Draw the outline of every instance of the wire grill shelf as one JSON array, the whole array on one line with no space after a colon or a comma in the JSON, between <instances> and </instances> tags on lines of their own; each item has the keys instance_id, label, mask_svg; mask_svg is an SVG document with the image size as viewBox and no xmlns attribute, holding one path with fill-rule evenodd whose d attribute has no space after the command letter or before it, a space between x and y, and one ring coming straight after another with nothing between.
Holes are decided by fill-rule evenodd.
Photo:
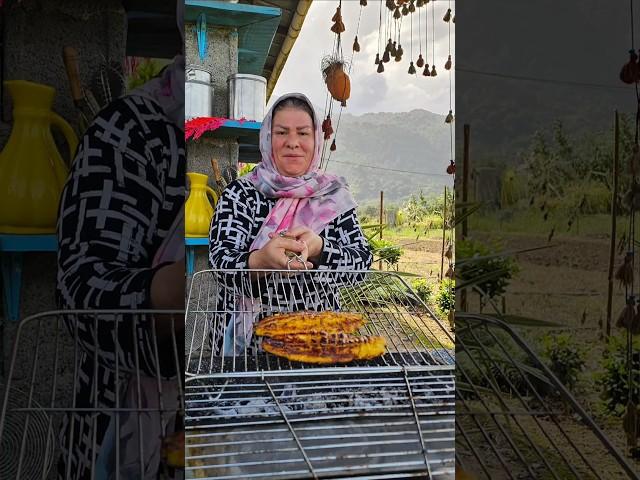
<instances>
[{"instance_id":1,"label":"wire grill shelf","mask_svg":"<svg viewBox=\"0 0 640 480\"><path fill-rule=\"evenodd\" d=\"M252 337L252 323L275 313L299 310L331 310L364 314L366 322L358 333L362 335L379 335L385 337L387 344L387 353L373 363L386 366L454 365L454 340L451 333L399 275L393 272L324 270L311 270L298 272L257 270L204 270L196 273L193 277L188 297L186 346L187 354L187 375L204 375L259 371L280 371L290 369L309 369L307 365L289 361L261 352L258 341ZM368 365L373 362L356 363L349 366ZM253 278L259 274L259 281Z\"/></svg>"},{"instance_id":2,"label":"wire grill shelf","mask_svg":"<svg viewBox=\"0 0 640 480\"><path fill-rule=\"evenodd\" d=\"M483 315L457 313L456 318L456 464L476 478L499 479L547 478L552 479L588 479L639 478L638 465L632 465L615 447L576 400L518 335L508 326L495 318Z\"/></svg>"},{"instance_id":3,"label":"wire grill shelf","mask_svg":"<svg viewBox=\"0 0 640 480\"><path fill-rule=\"evenodd\" d=\"M100 474L104 451L111 447L110 464L114 478L149 478L152 464L169 476L163 478L183 478L183 472L168 469L158 457L162 437L174 429L177 412L184 412L184 387L175 374L184 370L183 341L173 325L183 325L184 311L120 310L67 310L46 312L23 319L18 326L0 411L0 478L25 480L59 478L108 478ZM103 443L103 449L96 449L102 429L113 432L112 442ZM83 404L77 403L77 393L84 388L90 389L90 399ZM112 378L113 391L103 391L96 380ZM88 373L82 368L87 364L93 365ZM144 349L140 335L148 340Z\"/></svg>"},{"instance_id":4,"label":"wire grill shelf","mask_svg":"<svg viewBox=\"0 0 640 480\"><path fill-rule=\"evenodd\" d=\"M402 278L393 272L312 270L306 271L208 270L195 273L190 287L186 323L186 477L215 479L388 478L454 478L454 343L453 336ZM386 338L388 352L374 361L320 367L286 360L263 352L252 334L252 323L275 313L304 310L319 311L327 310L360 313L366 320L358 335L380 335Z\"/></svg>"}]
</instances>

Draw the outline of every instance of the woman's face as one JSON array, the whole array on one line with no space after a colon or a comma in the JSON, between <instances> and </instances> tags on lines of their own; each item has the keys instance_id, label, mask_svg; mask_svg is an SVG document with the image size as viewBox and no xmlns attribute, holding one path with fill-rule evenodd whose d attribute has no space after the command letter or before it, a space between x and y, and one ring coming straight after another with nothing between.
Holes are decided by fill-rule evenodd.
<instances>
[{"instance_id":1,"label":"woman's face","mask_svg":"<svg viewBox=\"0 0 640 480\"><path fill-rule=\"evenodd\" d=\"M291 177L297 177L303 175L308 171L314 155L315 143L315 134L312 119L306 111L295 108L284 108L276 112L272 122L272 153L276 168L281 175Z\"/></svg>"}]
</instances>

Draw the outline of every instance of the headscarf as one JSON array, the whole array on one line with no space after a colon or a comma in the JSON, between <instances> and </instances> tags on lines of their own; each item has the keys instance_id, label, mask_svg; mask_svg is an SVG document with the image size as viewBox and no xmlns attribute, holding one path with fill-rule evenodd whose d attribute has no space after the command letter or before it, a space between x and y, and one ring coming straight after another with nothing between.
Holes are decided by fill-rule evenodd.
<instances>
[{"instance_id":1,"label":"headscarf","mask_svg":"<svg viewBox=\"0 0 640 480\"><path fill-rule=\"evenodd\" d=\"M347 182L343 177L325 173L319 169L323 140L322 128L312 104L305 95L298 93L291 93L282 96L273 105L264 118L260 131L260 148L262 161L248 177L257 190L269 198L278 198L276 204L267 217L251 246L252 250L262 248L269 240L269 234L304 226L318 234L336 218L357 206L348 188ZM307 103L314 114L315 140L314 155L308 170L304 175L297 177L287 177L278 172L273 158L272 147L272 129L273 109L286 98L298 98Z\"/></svg>"},{"instance_id":2,"label":"headscarf","mask_svg":"<svg viewBox=\"0 0 640 480\"><path fill-rule=\"evenodd\" d=\"M154 101L159 104L167 117L182 130L184 130L185 74L185 57L181 54L174 57L171 64L167 66L161 75L152 79L140 87L132 91L129 95L145 97ZM177 25L184 45L184 0L177 0L176 15Z\"/></svg>"}]
</instances>

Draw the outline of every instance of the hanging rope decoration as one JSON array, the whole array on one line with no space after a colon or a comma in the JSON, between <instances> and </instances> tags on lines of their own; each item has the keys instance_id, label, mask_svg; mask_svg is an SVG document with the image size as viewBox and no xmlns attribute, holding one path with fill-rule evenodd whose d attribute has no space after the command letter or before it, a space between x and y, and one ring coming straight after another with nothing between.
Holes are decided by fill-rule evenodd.
<instances>
[{"instance_id":1,"label":"hanging rope decoration","mask_svg":"<svg viewBox=\"0 0 640 480\"><path fill-rule=\"evenodd\" d=\"M629 0L631 45L628 62L623 65L619 75L622 82L634 85L636 106L635 131L634 145L628 161L629 173L631 177L631 185L623 200L629 210L629 219L627 243L627 250L623 262L615 272L615 277L625 289L626 304L616 320L615 327L626 329L626 359L628 394L627 403L622 423L626 435L627 447L632 455L639 455L638 442L640 434L640 410L634 399L634 391L637 387L633 377L633 336L640 334L640 308L636 300L638 296L635 291L634 284L636 236L635 218L636 212L640 207L640 185L637 181L640 167L640 148L638 140L640 125L640 94L638 84L640 80L640 67L635 47L634 28L633 0Z\"/></svg>"},{"instance_id":2,"label":"hanging rope decoration","mask_svg":"<svg viewBox=\"0 0 640 480\"><path fill-rule=\"evenodd\" d=\"M411 4L410 4L413 10L409 9L410 17L410 65L408 70L408 74L412 75L416 74L416 69L414 65L413 58L413 13L415 10L415 6L412 0Z\"/></svg>"},{"instance_id":3,"label":"hanging rope decoration","mask_svg":"<svg viewBox=\"0 0 640 480\"><path fill-rule=\"evenodd\" d=\"M425 9L425 57L429 58L428 57L429 45L429 40L428 31L429 33L428 25L429 21L428 10L428 6L426 6ZM423 76L430 77L430 68L429 64L425 62L425 66L423 72ZM425 2L425 5L429 5L428 2Z\"/></svg>"},{"instance_id":4,"label":"hanging rope decoration","mask_svg":"<svg viewBox=\"0 0 640 480\"><path fill-rule=\"evenodd\" d=\"M432 68L430 74L431 78L437 76L435 55L435 2L432 2Z\"/></svg>"}]
</instances>

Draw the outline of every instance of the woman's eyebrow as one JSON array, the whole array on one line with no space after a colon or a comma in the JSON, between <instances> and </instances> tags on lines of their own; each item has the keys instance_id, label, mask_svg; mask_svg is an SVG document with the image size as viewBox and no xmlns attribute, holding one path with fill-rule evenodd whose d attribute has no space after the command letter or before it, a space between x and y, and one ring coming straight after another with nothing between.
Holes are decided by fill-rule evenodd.
<instances>
[{"instance_id":1,"label":"woman's eyebrow","mask_svg":"<svg viewBox=\"0 0 640 480\"><path fill-rule=\"evenodd\" d=\"M273 126L274 130L275 128L279 128L285 130L289 130L289 127L277 124ZM314 128L310 125L304 125L306 126L301 126L295 128L298 130L306 129L310 129Z\"/></svg>"}]
</instances>

